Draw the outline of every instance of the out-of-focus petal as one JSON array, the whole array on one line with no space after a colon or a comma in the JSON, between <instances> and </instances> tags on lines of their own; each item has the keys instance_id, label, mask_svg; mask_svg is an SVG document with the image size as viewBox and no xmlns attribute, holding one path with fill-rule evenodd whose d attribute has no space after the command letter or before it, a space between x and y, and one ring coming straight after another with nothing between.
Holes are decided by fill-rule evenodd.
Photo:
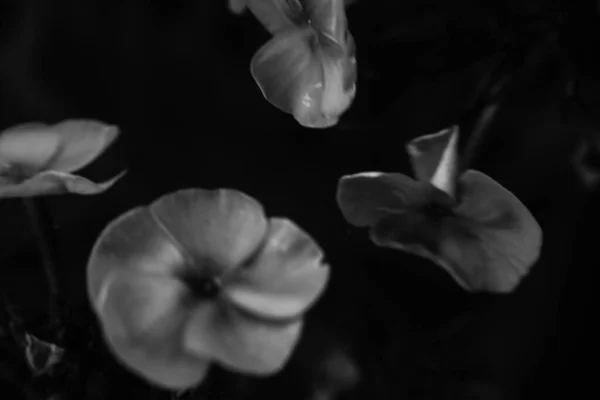
<instances>
[{"instance_id":1,"label":"out-of-focus petal","mask_svg":"<svg viewBox=\"0 0 600 400\"><path fill-rule=\"evenodd\" d=\"M98 121L90 120L68 120L57 124L48 128L57 133L60 140L58 151L53 157L51 162L47 167L47 169L63 172L72 172L81 169L92 162L104 152L113 142L119 134L119 130L117 126L106 124Z\"/></svg>"},{"instance_id":2,"label":"out-of-focus petal","mask_svg":"<svg viewBox=\"0 0 600 400\"><path fill-rule=\"evenodd\" d=\"M407 176L399 173L364 172L345 176L339 180L336 197L338 205L345 219L351 224L358 227L364 227L373 225L385 215L402 212L427 202L430 197L430 191L427 184L415 181Z\"/></svg>"},{"instance_id":3,"label":"out-of-focus petal","mask_svg":"<svg viewBox=\"0 0 600 400\"><path fill-rule=\"evenodd\" d=\"M458 168L457 146L458 138L458 126L454 126L432 134L425 135L414 139L407 144L406 148L410 156L415 175L420 182L428 182L453 197L455 191Z\"/></svg>"},{"instance_id":4,"label":"out-of-focus petal","mask_svg":"<svg viewBox=\"0 0 600 400\"><path fill-rule=\"evenodd\" d=\"M258 375L269 375L278 372L285 364L291 355L300 336L302 328L302 321L298 321L286 323L271 323L253 318L236 310L231 306L221 303L219 308L201 304L194 312L183 331L184 345L186 350L192 354L212 356L219 363L228 368L242 373Z\"/></svg>"},{"instance_id":5,"label":"out-of-focus petal","mask_svg":"<svg viewBox=\"0 0 600 400\"><path fill-rule=\"evenodd\" d=\"M295 224L287 219L273 218L270 223L267 239L259 255L254 258L252 264L239 271L234 280L226 283L225 296L239 307L251 313L272 319L283 318L291 319L298 316L316 301L325 288L329 275L329 267L322 263L323 253L313 239Z\"/></svg>"},{"instance_id":6,"label":"out-of-focus petal","mask_svg":"<svg viewBox=\"0 0 600 400\"><path fill-rule=\"evenodd\" d=\"M230 9L235 13L239 14L247 7L262 25L273 35L309 24L299 0L244 0L240 1L232 0L230 3Z\"/></svg>"},{"instance_id":7,"label":"out-of-focus petal","mask_svg":"<svg viewBox=\"0 0 600 400\"><path fill-rule=\"evenodd\" d=\"M236 14L240 14L246 9L249 2L249 0L229 0L228 2L230 11Z\"/></svg>"},{"instance_id":8,"label":"out-of-focus petal","mask_svg":"<svg viewBox=\"0 0 600 400\"><path fill-rule=\"evenodd\" d=\"M209 259L216 275L235 267L249 257L263 239L267 229L267 223L262 206L253 198L239 191L231 189L205 190L201 189L184 189L161 197L150 206L150 211L164 228L199 265Z\"/></svg>"},{"instance_id":9,"label":"out-of-focus petal","mask_svg":"<svg viewBox=\"0 0 600 400\"><path fill-rule=\"evenodd\" d=\"M193 260L186 259L186 255L170 234L161 228L147 207L137 207L122 214L109 223L100 234L90 254L87 266L87 281L88 295L93 306L98 303L102 288L106 279L115 272L132 271L139 273L162 274L166 279L181 274Z\"/></svg>"},{"instance_id":10,"label":"out-of-focus petal","mask_svg":"<svg viewBox=\"0 0 600 400\"><path fill-rule=\"evenodd\" d=\"M181 305L186 288L180 281L160 275L120 272L113 274L106 279L96 306L104 335L110 349L121 363L127 368L156 386L172 389L182 389L197 385L204 377L208 368L208 359L187 354L181 346L179 333L190 311Z\"/></svg>"},{"instance_id":11,"label":"out-of-focus petal","mask_svg":"<svg viewBox=\"0 0 600 400\"><path fill-rule=\"evenodd\" d=\"M33 174L46 167L58 150L60 143L60 138L58 133L52 130L46 125L39 123L28 123L9 128L0 134L0 175L2 170L13 166L17 166Z\"/></svg>"},{"instance_id":12,"label":"out-of-focus petal","mask_svg":"<svg viewBox=\"0 0 600 400\"><path fill-rule=\"evenodd\" d=\"M453 274L461 280L463 287L471 291L510 292L514 290L538 259L542 244L542 230L530 211L511 193L491 178L481 172L469 170L460 177L461 203L454 211L462 217L453 227L452 231L441 244L441 252Z\"/></svg>"},{"instance_id":13,"label":"out-of-focus petal","mask_svg":"<svg viewBox=\"0 0 600 400\"><path fill-rule=\"evenodd\" d=\"M67 173L55 171L45 171L33 176L33 177L22 182L14 184L0 181L0 198L23 197L32 197L36 196L64 194L69 193L83 195L90 195L99 194L107 190L117 182L126 172L123 172L111 179L107 181L99 183L95 183L83 177Z\"/></svg>"}]
</instances>

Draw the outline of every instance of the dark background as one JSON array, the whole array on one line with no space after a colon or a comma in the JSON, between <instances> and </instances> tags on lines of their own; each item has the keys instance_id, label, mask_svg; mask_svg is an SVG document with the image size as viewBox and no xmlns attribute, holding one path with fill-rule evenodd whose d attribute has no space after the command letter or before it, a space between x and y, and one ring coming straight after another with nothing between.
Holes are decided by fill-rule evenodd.
<instances>
[{"instance_id":1,"label":"dark background","mask_svg":"<svg viewBox=\"0 0 600 400\"><path fill-rule=\"evenodd\" d=\"M125 168L129 173L110 191L95 197L59 196L43 199L43 207L54 223L60 288L65 302L71 367L53 377L32 379L5 331L0 363L6 399L30 398L83 399L134 398L169 399L169 394L152 388L117 365L103 345L85 293L85 262L98 233L112 219L128 209L182 187L234 187L260 200L269 214L289 217L310 233L324 249L334 275L324 299L308 314L308 329L288 367L280 375L261 381L215 369L205 384L188 398L209 399L312 399L314 386L332 387L352 364L358 382L336 399L486 399L573 398L591 382L591 371L571 355L594 362L587 340L597 237L597 190L581 185L572 158L581 141L596 137L598 125L594 111L600 104L600 84L594 57L599 41L599 16L595 2L358 0L346 10L357 48L358 74L356 101L334 129L308 130L264 101L248 70L251 56L270 37L251 15L230 16L225 1L175 0L1 0L0 5L0 130L27 121L55 122L68 118L93 118L121 126L120 140L81 174L96 180L108 179ZM371 245L365 232L353 229L343 219L334 200L336 185L340 175L369 170L409 172L403 142L458 122L468 138L473 103L486 96L491 84L481 86L487 73L496 79L506 76L513 82L503 94L498 114L487 130L473 164L516 194L533 212L545 232L541 259L516 291L508 296L467 295L430 262ZM8 299L31 328L44 317L47 298L45 279L21 201L1 200L0 211L0 284ZM326 367L330 353L344 354L340 367ZM569 96L568 87L580 88Z\"/></svg>"}]
</instances>

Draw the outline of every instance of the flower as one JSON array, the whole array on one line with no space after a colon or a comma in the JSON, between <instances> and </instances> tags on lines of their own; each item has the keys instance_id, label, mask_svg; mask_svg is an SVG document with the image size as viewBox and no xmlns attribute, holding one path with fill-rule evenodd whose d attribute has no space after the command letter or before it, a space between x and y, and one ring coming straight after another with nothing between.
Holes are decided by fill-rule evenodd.
<instances>
[{"instance_id":1,"label":"flower","mask_svg":"<svg viewBox=\"0 0 600 400\"><path fill-rule=\"evenodd\" d=\"M279 109L294 116L301 125L310 128L326 128L336 125L340 116L351 104L356 92L356 66L354 41L347 28L344 0L230 0L230 10L239 15L247 6L260 22L274 37L257 51L251 62L251 73L266 100Z\"/></svg>"},{"instance_id":2,"label":"flower","mask_svg":"<svg viewBox=\"0 0 600 400\"><path fill-rule=\"evenodd\" d=\"M98 194L110 188L124 173L120 174L108 181L101 183L94 183L80 176L71 174L92 162L115 140L119 133L118 127L91 120L67 120L54 125L35 123L22 124L8 129L0 133L0 198L17 197L27 197L65 193L69 192L83 195Z\"/></svg>"},{"instance_id":3,"label":"flower","mask_svg":"<svg viewBox=\"0 0 600 400\"><path fill-rule=\"evenodd\" d=\"M407 147L418 181L399 173L366 172L342 177L338 183L337 202L346 220L355 227L369 227L371 240L378 246L403 250L429 259L445 269L460 286L469 291L509 292L515 289L539 257L542 243L542 231L536 220L524 205L510 192L484 173L470 169L459 175L457 151L458 127L454 126L434 134L422 136L408 143Z\"/></svg>"},{"instance_id":4,"label":"flower","mask_svg":"<svg viewBox=\"0 0 600 400\"><path fill-rule=\"evenodd\" d=\"M300 336L303 324L302 316L323 292L329 276L329 267L322 263L323 252L312 238L291 221L281 218L266 219L262 206L254 199L234 189L185 189L161 197L149 206L132 209L111 222L100 235L90 256L87 268L89 298L101 323L105 339L118 360L130 370L157 386L180 390L192 387L202 382L211 361L238 372L257 375L268 375L278 372L289 358Z\"/></svg>"}]
</instances>

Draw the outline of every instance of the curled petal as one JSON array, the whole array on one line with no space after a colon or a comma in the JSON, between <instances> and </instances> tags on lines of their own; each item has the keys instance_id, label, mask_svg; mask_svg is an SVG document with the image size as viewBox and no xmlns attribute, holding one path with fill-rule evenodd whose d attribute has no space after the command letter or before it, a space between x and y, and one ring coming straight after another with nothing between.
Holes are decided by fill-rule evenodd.
<instances>
[{"instance_id":1,"label":"curled petal","mask_svg":"<svg viewBox=\"0 0 600 400\"><path fill-rule=\"evenodd\" d=\"M518 198L491 178L481 172L469 170L460 179L462 199L460 204L454 211L463 218L460 226L456 226L454 233L444 242L442 251L449 265L457 276L461 276L467 289L473 291L509 292L515 289L523 277L527 275L539 256L542 244L542 230L533 216Z\"/></svg>"},{"instance_id":2,"label":"curled petal","mask_svg":"<svg viewBox=\"0 0 600 400\"><path fill-rule=\"evenodd\" d=\"M0 136L0 166L13 165L26 170L37 172L42 169L68 173L78 170L95 160L116 138L119 132L117 127L91 120L69 120L53 125L47 125L36 123L23 124L5 131Z\"/></svg>"},{"instance_id":3,"label":"curled petal","mask_svg":"<svg viewBox=\"0 0 600 400\"><path fill-rule=\"evenodd\" d=\"M100 183L95 183L83 177L67 173L55 171L44 171L22 182L14 184L0 181L0 198L21 197L31 197L45 195L53 195L69 193L83 195L90 195L99 194L107 190L117 182L125 173L125 171L107 181Z\"/></svg>"},{"instance_id":4,"label":"curled petal","mask_svg":"<svg viewBox=\"0 0 600 400\"><path fill-rule=\"evenodd\" d=\"M450 196L454 196L455 191L458 168L457 146L458 142L458 127L454 126L432 134L425 135L414 139L406 145L417 179L422 182L429 182L435 187L445 192Z\"/></svg>"},{"instance_id":5,"label":"curled petal","mask_svg":"<svg viewBox=\"0 0 600 400\"><path fill-rule=\"evenodd\" d=\"M294 223L285 219L275 218L271 220L265 244L252 263L238 273L232 281L226 283L225 295L240 308L265 318L282 319L290 319L298 316L315 302L324 289L329 275L329 267L322 264L323 253L311 237L304 232Z\"/></svg>"},{"instance_id":6,"label":"curled petal","mask_svg":"<svg viewBox=\"0 0 600 400\"><path fill-rule=\"evenodd\" d=\"M232 13L241 14L247 7L261 24L273 35L299 27L307 25L308 21L299 0L230 0L229 7Z\"/></svg>"},{"instance_id":7,"label":"curled petal","mask_svg":"<svg viewBox=\"0 0 600 400\"><path fill-rule=\"evenodd\" d=\"M137 207L119 216L109 223L99 236L90 254L87 266L87 283L88 295L93 305L100 303L101 290L106 279L114 273L125 271L162 275L166 278L179 275L186 267L190 261L186 259L185 255L173 240L171 236L160 228L146 207Z\"/></svg>"},{"instance_id":8,"label":"curled petal","mask_svg":"<svg viewBox=\"0 0 600 400\"><path fill-rule=\"evenodd\" d=\"M145 274L135 274L122 271L108 276L96 304L104 335L110 349L121 363L127 368L156 386L172 389L183 389L197 385L205 377L209 364L207 359L190 355L182 349L178 334L187 316L187 308L181 306L185 288L178 280L161 275Z\"/></svg>"},{"instance_id":9,"label":"curled petal","mask_svg":"<svg viewBox=\"0 0 600 400\"><path fill-rule=\"evenodd\" d=\"M48 128L58 134L60 139L60 145L50 164L46 167L49 169L62 172L71 172L79 170L92 162L104 152L113 142L119 134L119 130L117 126L106 124L98 121L90 120L67 120Z\"/></svg>"},{"instance_id":10,"label":"curled petal","mask_svg":"<svg viewBox=\"0 0 600 400\"><path fill-rule=\"evenodd\" d=\"M249 257L263 239L267 229L267 224L262 206L254 199L237 190L229 189L208 190L198 189L184 189L160 198L149 207L158 222L182 247L199 264L209 259L218 270L216 274L235 267Z\"/></svg>"},{"instance_id":11,"label":"curled petal","mask_svg":"<svg viewBox=\"0 0 600 400\"><path fill-rule=\"evenodd\" d=\"M60 145L60 138L58 133L52 130L46 125L39 123L27 123L10 128L4 131L0 135L0 173L5 169L11 167L16 166L32 175L38 172L46 166L57 152Z\"/></svg>"},{"instance_id":12,"label":"curled petal","mask_svg":"<svg viewBox=\"0 0 600 400\"><path fill-rule=\"evenodd\" d=\"M416 181L405 175L397 173L365 172L344 176L339 180L336 197L338 205L346 220L351 224L357 227L366 227L374 224L386 215L405 211L426 203L430 197L430 191L427 185Z\"/></svg>"},{"instance_id":13,"label":"curled petal","mask_svg":"<svg viewBox=\"0 0 600 400\"><path fill-rule=\"evenodd\" d=\"M194 310L191 318L185 328L183 333L185 348L191 353L200 356L212 356L217 362L230 369L248 374L263 375L269 375L278 372L285 364L291 355L300 336L302 328L302 321L297 321L286 323L275 323L253 318L223 303L215 305L205 303Z\"/></svg>"},{"instance_id":14,"label":"curled petal","mask_svg":"<svg viewBox=\"0 0 600 400\"><path fill-rule=\"evenodd\" d=\"M354 71L349 71L344 58L326 56L318 47L317 35L310 29L303 29L286 32L276 36L262 47L254 56L251 63L251 72L265 99L274 106L287 113L292 114L301 125L312 128L327 128L336 124L340 115L349 107L355 94L354 84L348 87L347 75Z\"/></svg>"}]
</instances>

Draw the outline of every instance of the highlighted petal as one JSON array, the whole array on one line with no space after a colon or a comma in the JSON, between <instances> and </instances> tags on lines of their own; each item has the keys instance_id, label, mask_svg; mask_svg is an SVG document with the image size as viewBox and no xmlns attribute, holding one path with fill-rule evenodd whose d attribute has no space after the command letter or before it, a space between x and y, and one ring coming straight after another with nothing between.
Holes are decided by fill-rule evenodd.
<instances>
[{"instance_id":1,"label":"highlighted petal","mask_svg":"<svg viewBox=\"0 0 600 400\"><path fill-rule=\"evenodd\" d=\"M539 256L542 244L542 230L530 211L511 193L491 178L481 172L469 170L461 177L460 182L463 199L454 212L463 217L453 228L453 234L448 236L442 243L442 254L453 274L465 289L472 291L511 292L517 287L523 277L527 275Z\"/></svg>"},{"instance_id":2,"label":"highlighted petal","mask_svg":"<svg viewBox=\"0 0 600 400\"><path fill-rule=\"evenodd\" d=\"M212 305L201 305L195 311L183 331L184 345L187 351L198 356L213 356L217 362L228 368L242 373L258 375L271 375L282 369L291 355L300 336L302 328L302 321L297 321L285 324L268 323L248 316L223 304L216 307Z\"/></svg>"},{"instance_id":3,"label":"highlighted petal","mask_svg":"<svg viewBox=\"0 0 600 400\"><path fill-rule=\"evenodd\" d=\"M58 150L60 143L60 138L58 133L53 131L46 125L38 123L28 123L9 128L0 134L0 175L5 169L16 166L22 170L28 175L33 175L46 167Z\"/></svg>"},{"instance_id":4,"label":"highlighted petal","mask_svg":"<svg viewBox=\"0 0 600 400\"><path fill-rule=\"evenodd\" d=\"M363 227L372 226L384 216L393 213L400 213L426 203L430 197L430 190L426 184L417 182L405 175L397 173L364 172L356 174L343 176L338 183L336 198L341 211L347 221L357 227Z\"/></svg>"},{"instance_id":5,"label":"highlighted petal","mask_svg":"<svg viewBox=\"0 0 600 400\"><path fill-rule=\"evenodd\" d=\"M458 142L458 127L454 126L433 134L421 136L409 142L406 146L406 148L410 156L415 174L418 180L422 182L429 182L435 187L451 196L455 194L456 181L458 170L457 146Z\"/></svg>"},{"instance_id":6,"label":"highlighted petal","mask_svg":"<svg viewBox=\"0 0 600 400\"><path fill-rule=\"evenodd\" d=\"M305 8L310 16L311 25L318 31L330 38L340 45L345 45L345 36L347 28L347 21L345 13L345 4L344 0L304 0Z\"/></svg>"},{"instance_id":7,"label":"highlighted petal","mask_svg":"<svg viewBox=\"0 0 600 400\"><path fill-rule=\"evenodd\" d=\"M336 124L340 115L348 108L355 94L354 84L348 85L348 75L352 76L352 64L347 63L343 57L333 58L325 55L318 47L317 35L309 28L280 34L264 45L254 56L251 63L251 72L265 99L274 106L287 113L292 114L301 125L310 128L327 128Z\"/></svg>"},{"instance_id":8,"label":"highlighted petal","mask_svg":"<svg viewBox=\"0 0 600 400\"><path fill-rule=\"evenodd\" d=\"M289 319L297 317L316 301L323 291L327 282L329 274L329 267L322 264L323 253L311 237L300 229L297 225L287 219L273 218L271 222L267 240L257 258L236 276L231 282L226 282L225 296L239 307L249 312L264 318L283 319Z\"/></svg>"},{"instance_id":9,"label":"highlighted petal","mask_svg":"<svg viewBox=\"0 0 600 400\"><path fill-rule=\"evenodd\" d=\"M184 389L197 385L205 377L209 364L207 359L194 357L186 353L181 347L178 334L188 314L181 303L185 288L181 282L163 275L121 273L111 275L106 281L96 306L102 324L103 332L110 349L121 363L130 370L155 385L171 389Z\"/></svg>"},{"instance_id":10,"label":"highlighted petal","mask_svg":"<svg viewBox=\"0 0 600 400\"><path fill-rule=\"evenodd\" d=\"M153 203L150 207L150 211L167 232L183 247L184 251L190 254L198 264L206 264L206 260L210 260L218 275L239 265L255 251L267 231L267 224L262 206L254 199L237 190L229 189L208 190L198 189L185 189L164 196Z\"/></svg>"},{"instance_id":11,"label":"highlighted petal","mask_svg":"<svg viewBox=\"0 0 600 400\"><path fill-rule=\"evenodd\" d=\"M309 24L299 0L230 0L229 5L231 11L237 14L241 14L244 10L247 7L262 25L273 35Z\"/></svg>"},{"instance_id":12,"label":"highlighted petal","mask_svg":"<svg viewBox=\"0 0 600 400\"><path fill-rule=\"evenodd\" d=\"M53 170L63 172L71 172L79 170L92 162L102 154L113 142L117 137L119 133L118 127L91 120L68 120L48 128L58 134L60 138L60 146L51 163L47 168Z\"/></svg>"},{"instance_id":13,"label":"highlighted petal","mask_svg":"<svg viewBox=\"0 0 600 400\"><path fill-rule=\"evenodd\" d=\"M100 183L95 183L83 177L67 173L55 171L47 171L38 174L20 183L14 184L0 181L0 198L23 197L32 197L36 196L64 194L69 193L83 195L92 195L99 194L107 190L117 182L125 173L125 171L108 181Z\"/></svg>"}]
</instances>

